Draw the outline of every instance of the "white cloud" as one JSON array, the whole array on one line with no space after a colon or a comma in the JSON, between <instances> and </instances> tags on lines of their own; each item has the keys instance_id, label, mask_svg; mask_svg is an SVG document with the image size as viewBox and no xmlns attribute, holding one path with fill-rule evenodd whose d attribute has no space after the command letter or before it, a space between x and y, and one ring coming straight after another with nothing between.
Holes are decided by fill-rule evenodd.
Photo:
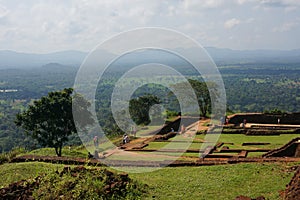
<instances>
[{"instance_id":1,"label":"white cloud","mask_svg":"<svg viewBox=\"0 0 300 200\"><path fill-rule=\"evenodd\" d=\"M192 10L203 9L213 8L217 8L224 4L224 0L201 0L203 1L195 0L184 0L183 3L185 8L188 9Z\"/></svg>"},{"instance_id":2,"label":"white cloud","mask_svg":"<svg viewBox=\"0 0 300 200\"><path fill-rule=\"evenodd\" d=\"M258 2L260 0L236 0L236 4L237 3L240 5L248 3Z\"/></svg>"},{"instance_id":3,"label":"white cloud","mask_svg":"<svg viewBox=\"0 0 300 200\"><path fill-rule=\"evenodd\" d=\"M299 19L298 21L288 22L285 23L280 26L276 27L271 30L274 32L287 32L293 30L293 28L297 27L298 25L299 27Z\"/></svg>"},{"instance_id":4,"label":"white cloud","mask_svg":"<svg viewBox=\"0 0 300 200\"><path fill-rule=\"evenodd\" d=\"M6 16L9 12L9 11L4 5L3 7L0 3L0 18L2 18Z\"/></svg>"},{"instance_id":5,"label":"white cloud","mask_svg":"<svg viewBox=\"0 0 300 200\"><path fill-rule=\"evenodd\" d=\"M261 3L260 4L266 7L273 8L284 8L290 10L292 10L300 7L300 1L298 0L263 0L259 2Z\"/></svg>"},{"instance_id":6,"label":"white cloud","mask_svg":"<svg viewBox=\"0 0 300 200\"><path fill-rule=\"evenodd\" d=\"M255 19L251 17L252 18L247 18L249 19L245 20L245 23L249 23L247 24L254 22L255 20Z\"/></svg>"},{"instance_id":7,"label":"white cloud","mask_svg":"<svg viewBox=\"0 0 300 200\"><path fill-rule=\"evenodd\" d=\"M163 27L180 31L208 46L216 46L232 48L248 48L249 44L258 48L271 48L276 45L279 40L286 39L285 33L293 33L292 35L299 35L295 20L300 12L300 1L290 0L193 0L160 1L136 0L68 0L62 1L58 0L46 1L48 0L6 1L0 1L0 48L5 49L14 49L20 51L45 52L72 49L88 51L101 42L120 32L139 27L148 26ZM299 48L296 43L286 42L285 48ZM247 42L250 35L261 35L252 42ZM225 40L230 37L235 41L240 41L239 44ZM290 36L288 39L299 40ZM294 12L286 12L287 8ZM280 31L284 34L274 34ZM235 31L226 31L231 29ZM291 44L295 46L287 46Z\"/></svg>"},{"instance_id":8,"label":"white cloud","mask_svg":"<svg viewBox=\"0 0 300 200\"><path fill-rule=\"evenodd\" d=\"M233 18L228 20L224 23L224 27L227 29L230 29L237 25L238 25L242 22L241 21L235 18Z\"/></svg>"}]
</instances>

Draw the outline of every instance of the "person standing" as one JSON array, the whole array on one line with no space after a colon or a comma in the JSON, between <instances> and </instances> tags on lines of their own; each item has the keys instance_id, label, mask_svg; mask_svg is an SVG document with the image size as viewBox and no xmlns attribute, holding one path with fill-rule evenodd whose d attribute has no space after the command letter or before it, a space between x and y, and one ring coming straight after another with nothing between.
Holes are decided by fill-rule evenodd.
<instances>
[{"instance_id":1,"label":"person standing","mask_svg":"<svg viewBox=\"0 0 300 200\"><path fill-rule=\"evenodd\" d=\"M129 142L129 138L127 134L124 134L123 137L123 144L125 144Z\"/></svg>"},{"instance_id":2,"label":"person standing","mask_svg":"<svg viewBox=\"0 0 300 200\"><path fill-rule=\"evenodd\" d=\"M246 123L247 123L246 119L244 119L242 125L243 128L246 128Z\"/></svg>"},{"instance_id":3,"label":"person standing","mask_svg":"<svg viewBox=\"0 0 300 200\"><path fill-rule=\"evenodd\" d=\"M93 140L95 148L96 147L97 148L99 143L98 138L98 136L95 136Z\"/></svg>"}]
</instances>

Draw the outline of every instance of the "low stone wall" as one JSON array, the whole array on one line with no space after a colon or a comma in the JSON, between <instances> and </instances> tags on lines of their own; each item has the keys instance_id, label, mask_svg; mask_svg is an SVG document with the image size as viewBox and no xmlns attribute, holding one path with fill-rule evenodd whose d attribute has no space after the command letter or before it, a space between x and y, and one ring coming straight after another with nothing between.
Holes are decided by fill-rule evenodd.
<instances>
[{"instance_id":1,"label":"low stone wall","mask_svg":"<svg viewBox=\"0 0 300 200\"><path fill-rule=\"evenodd\" d=\"M198 121L199 119L200 121L199 117L181 117L177 119L176 120L165 125L158 133L159 134L166 134L170 132L171 132L172 128L173 128L175 132L181 131L180 130L180 126L183 125L186 127Z\"/></svg>"},{"instance_id":2,"label":"low stone wall","mask_svg":"<svg viewBox=\"0 0 300 200\"><path fill-rule=\"evenodd\" d=\"M300 149L300 144L299 142L300 138L298 137L299 138L295 138L283 146L277 149L275 149L263 155L263 157L296 157L300 156L300 153L298 152Z\"/></svg>"},{"instance_id":3,"label":"low stone wall","mask_svg":"<svg viewBox=\"0 0 300 200\"><path fill-rule=\"evenodd\" d=\"M239 114L236 114L229 117L229 123L235 124L238 125L241 123L243 123L244 119L246 119L246 122L248 123L252 123L271 124L276 124L278 123L278 119L280 119L280 124L287 124L296 125L300 125L300 113L277 114L272 114L254 113L243 113Z\"/></svg>"}]
</instances>

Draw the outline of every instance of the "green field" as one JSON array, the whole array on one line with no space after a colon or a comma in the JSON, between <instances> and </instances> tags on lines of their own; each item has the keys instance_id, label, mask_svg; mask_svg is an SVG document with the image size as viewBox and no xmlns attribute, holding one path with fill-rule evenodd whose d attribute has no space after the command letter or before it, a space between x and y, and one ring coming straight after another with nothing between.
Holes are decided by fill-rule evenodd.
<instances>
[{"instance_id":1,"label":"green field","mask_svg":"<svg viewBox=\"0 0 300 200\"><path fill-rule=\"evenodd\" d=\"M246 150L265 149L272 149L279 148L298 136L297 134L284 134L276 136L249 136L241 134L221 134L217 142L217 143L221 143L221 142L225 143L221 148L216 149L219 150L224 146L226 146L232 149L242 149ZM176 139L172 138L167 141L163 142L152 142L144 149L151 149L153 150L165 148L166 149L172 149L176 150L181 149L190 149L194 150L196 149L200 149L203 143L198 141L205 140L205 135L196 135L195 139L185 137L181 135L177 136L176 135ZM241 146L245 142L260 142L271 143L266 145L257 145ZM255 157L260 156L266 152L249 152L247 157ZM183 156L194 157L199 157L199 153L184 153ZM169 153L168 151L167 155L171 155L176 156L180 154L176 153ZM188 142L190 142L190 146L187 146ZM179 142L171 142L175 140ZM222 153L223 155L226 153ZM162 154L164 153L159 153Z\"/></svg>"},{"instance_id":2,"label":"green field","mask_svg":"<svg viewBox=\"0 0 300 200\"><path fill-rule=\"evenodd\" d=\"M201 199L206 200L233 199L237 196L242 194L253 198L262 195L269 199L280 199L278 193L281 190L285 189L285 185L289 182L293 174L286 172L286 164L239 164L237 165L230 165L199 167L164 168L158 171L144 174L131 174L132 177L150 186L150 195L148 199L152 199L152 195L156 197L153 199Z\"/></svg>"},{"instance_id":3,"label":"green field","mask_svg":"<svg viewBox=\"0 0 300 200\"><path fill-rule=\"evenodd\" d=\"M269 199L274 200L279 199L279 191L284 190L286 185L290 180L294 173L289 170L290 166L295 165L300 163L290 163L292 164L280 163L265 164L261 163L252 163L250 164L222 165L216 166L188 167L182 167L174 168L168 167L148 173L142 173L130 174L130 177L149 186L147 197L146 199L188 199L207 199L211 200L218 199L231 200L240 195L245 195L253 198L262 195ZM11 182L35 177L39 174L62 169L63 165L42 163L38 162L29 162L27 163L17 163L0 165L0 176L3 177L0 181L0 186L6 186Z\"/></svg>"},{"instance_id":4,"label":"green field","mask_svg":"<svg viewBox=\"0 0 300 200\"><path fill-rule=\"evenodd\" d=\"M163 148L174 149L185 149L185 147L189 147L189 149L199 149L201 147L201 143L195 143L179 142L152 142L144 149L159 149ZM189 146L187 145L190 144Z\"/></svg>"},{"instance_id":5,"label":"green field","mask_svg":"<svg viewBox=\"0 0 300 200\"><path fill-rule=\"evenodd\" d=\"M230 143L234 143L234 145L230 145L226 144L226 146L228 146L231 148L250 148L252 147L242 146L242 143L247 142L267 142L271 144L269 145L263 145L255 146L253 147L266 148L278 148L282 146L294 138L298 137L300 135L294 134L284 134L273 136L249 136L241 134L221 134L219 138L218 142ZM196 138L203 139L205 139L205 135L197 135Z\"/></svg>"},{"instance_id":6,"label":"green field","mask_svg":"<svg viewBox=\"0 0 300 200\"><path fill-rule=\"evenodd\" d=\"M63 167L63 165L47 163L35 162L27 162L23 163L12 163L10 164L8 163L0 165L0 177L1 175L0 184L0 188L8 186L10 183L26 179L34 178L39 175L57 170L61 170Z\"/></svg>"},{"instance_id":7,"label":"green field","mask_svg":"<svg viewBox=\"0 0 300 200\"><path fill-rule=\"evenodd\" d=\"M75 147L68 148L70 147L64 147L62 150L62 156L73 157L86 158L88 154L87 150L83 147L82 146L73 148ZM42 149L38 149L25 153L24 154L24 155L28 155L28 154L32 155L43 156L57 156L55 152L54 148L40 148Z\"/></svg>"}]
</instances>

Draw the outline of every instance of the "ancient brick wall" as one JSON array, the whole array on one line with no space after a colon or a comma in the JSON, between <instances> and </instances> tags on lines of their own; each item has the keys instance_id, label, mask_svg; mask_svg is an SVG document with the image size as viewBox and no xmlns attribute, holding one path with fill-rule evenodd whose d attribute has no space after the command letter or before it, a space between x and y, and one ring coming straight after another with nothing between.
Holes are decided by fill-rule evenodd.
<instances>
[{"instance_id":1,"label":"ancient brick wall","mask_svg":"<svg viewBox=\"0 0 300 200\"><path fill-rule=\"evenodd\" d=\"M231 117L230 116L229 123L235 124L239 124L242 123L245 118L246 120L246 122L248 123L252 123L271 124L276 124L278 123L278 119L280 119L280 124L287 124L296 125L300 125L300 113L279 114L273 114L253 113L249 114L245 113L240 113L242 114L236 114Z\"/></svg>"}]
</instances>

